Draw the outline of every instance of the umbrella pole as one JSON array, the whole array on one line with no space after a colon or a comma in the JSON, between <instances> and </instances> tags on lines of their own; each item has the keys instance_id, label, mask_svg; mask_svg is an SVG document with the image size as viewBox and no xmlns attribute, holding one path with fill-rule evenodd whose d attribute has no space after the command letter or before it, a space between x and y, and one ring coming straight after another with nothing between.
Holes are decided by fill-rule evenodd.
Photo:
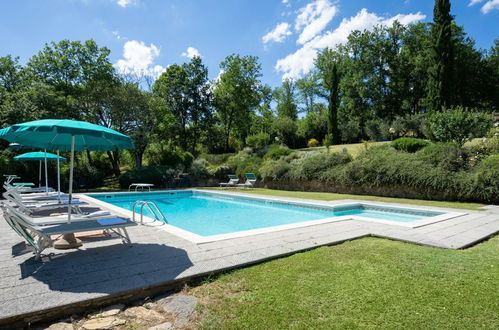
<instances>
[{"instance_id":1,"label":"umbrella pole","mask_svg":"<svg viewBox=\"0 0 499 330\"><path fill-rule=\"evenodd\" d=\"M46 148L44 151L45 173L45 189L47 195L48 193L48 174L47 163Z\"/></svg>"},{"instance_id":2,"label":"umbrella pole","mask_svg":"<svg viewBox=\"0 0 499 330\"><path fill-rule=\"evenodd\" d=\"M39 187L41 187L41 178L42 166L42 162L43 161L39 160Z\"/></svg>"},{"instance_id":3,"label":"umbrella pole","mask_svg":"<svg viewBox=\"0 0 499 330\"><path fill-rule=\"evenodd\" d=\"M70 233L62 235L64 236L54 243L54 248L59 249L66 249L75 248L81 246L82 244L81 240L77 239L73 233ZM71 223L71 214L72 210L71 206L72 198L73 171L74 163L74 151L75 139L74 134L71 138L71 150L70 169L69 190L68 195L69 193L68 206L68 223Z\"/></svg>"},{"instance_id":4,"label":"umbrella pole","mask_svg":"<svg viewBox=\"0 0 499 330\"><path fill-rule=\"evenodd\" d=\"M60 202L60 163L59 154L59 150L57 150L57 182L58 198Z\"/></svg>"},{"instance_id":5,"label":"umbrella pole","mask_svg":"<svg viewBox=\"0 0 499 330\"><path fill-rule=\"evenodd\" d=\"M71 208L72 198L73 179L74 159L74 151L75 137L76 136L72 135L71 140L71 149L70 168L69 189L69 193L68 191L69 196L68 213L68 223L71 223L71 216L72 206Z\"/></svg>"}]
</instances>

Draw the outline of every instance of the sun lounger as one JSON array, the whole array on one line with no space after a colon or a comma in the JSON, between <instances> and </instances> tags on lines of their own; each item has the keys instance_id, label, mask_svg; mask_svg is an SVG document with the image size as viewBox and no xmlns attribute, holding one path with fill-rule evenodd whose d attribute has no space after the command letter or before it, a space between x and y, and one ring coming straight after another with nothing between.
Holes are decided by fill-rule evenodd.
<instances>
[{"instance_id":1,"label":"sun lounger","mask_svg":"<svg viewBox=\"0 0 499 330\"><path fill-rule=\"evenodd\" d=\"M246 173L245 175L246 179L245 183L235 185L238 187L248 188L252 188L255 186L257 179L255 174L251 173Z\"/></svg>"},{"instance_id":2,"label":"sun lounger","mask_svg":"<svg viewBox=\"0 0 499 330\"><path fill-rule=\"evenodd\" d=\"M61 208L67 208L69 204L69 200L56 200L40 201L33 203L26 202L20 201L14 196L11 193L7 192L3 194L4 198L15 206L24 213L30 215L35 212L41 211L45 211L54 210ZM82 213L80 206L84 205L88 205L88 203L76 199L71 201L71 204L75 213L80 214Z\"/></svg>"},{"instance_id":3,"label":"sun lounger","mask_svg":"<svg viewBox=\"0 0 499 330\"><path fill-rule=\"evenodd\" d=\"M38 226L26 221L22 214L4 205L2 206L3 212L3 216L7 222L19 235L25 239L27 243L33 247L36 259L38 259L44 249L53 245L52 235L59 235L97 230L112 231L121 237L123 244L131 245L131 241L125 227L136 226L136 223L127 219L116 217L94 220L78 221L70 223L64 223L47 226Z\"/></svg>"},{"instance_id":4,"label":"sun lounger","mask_svg":"<svg viewBox=\"0 0 499 330\"><path fill-rule=\"evenodd\" d=\"M228 177L229 177L229 181L227 182L223 182L219 183L220 187L234 187L238 184L239 180L238 176L237 175L229 174Z\"/></svg>"}]
</instances>

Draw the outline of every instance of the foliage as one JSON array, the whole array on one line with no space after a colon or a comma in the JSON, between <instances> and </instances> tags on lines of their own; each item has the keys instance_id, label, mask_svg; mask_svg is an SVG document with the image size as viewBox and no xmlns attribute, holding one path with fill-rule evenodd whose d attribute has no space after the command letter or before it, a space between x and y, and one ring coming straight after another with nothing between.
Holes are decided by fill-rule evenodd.
<instances>
[{"instance_id":1,"label":"foliage","mask_svg":"<svg viewBox=\"0 0 499 330\"><path fill-rule=\"evenodd\" d=\"M206 159L202 158L198 158L193 161L189 169L188 170L189 175L190 175L196 178L208 178L210 175L210 165Z\"/></svg>"},{"instance_id":2,"label":"foliage","mask_svg":"<svg viewBox=\"0 0 499 330\"><path fill-rule=\"evenodd\" d=\"M440 112L431 113L426 120L426 129L429 138L435 141L452 141L461 145L475 137L482 137L485 135L492 125L492 119L490 115L479 112L470 111L461 107L458 107Z\"/></svg>"},{"instance_id":3,"label":"foliage","mask_svg":"<svg viewBox=\"0 0 499 330\"><path fill-rule=\"evenodd\" d=\"M265 154L264 159L268 159L277 160L281 158L289 155L294 152L293 151L293 150L286 148L281 147L278 145L272 145Z\"/></svg>"},{"instance_id":4,"label":"foliage","mask_svg":"<svg viewBox=\"0 0 499 330\"><path fill-rule=\"evenodd\" d=\"M414 138L404 137L391 142L391 146L397 150L402 151L413 153L429 145L430 144L428 141Z\"/></svg>"},{"instance_id":5,"label":"foliage","mask_svg":"<svg viewBox=\"0 0 499 330\"><path fill-rule=\"evenodd\" d=\"M102 186L104 181L104 176L103 172L96 167L86 162L79 162L75 164L74 173L74 181L76 185L80 184L87 188L94 188Z\"/></svg>"},{"instance_id":6,"label":"foliage","mask_svg":"<svg viewBox=\"0 0 499 330\"><path fill-rule=\"evenodd\" d=\"M309 139L307 143L307 147L311 148L314 147L318 147L320 144L318 140L314 138L310 139Z\"/></svg>"},{"instance_id":7,"label":"foliage","mask_svg":"<svg viewBox=\"0 0 499 330\"><path fill-rule=\"evenodd\" d=\"M266 160L260 168L260 174L263 180L274 180L276 181L286 176L287 172L289 171L291 167L290 163L283 159L275 160L270 158Z\"/></svg>"},{"instance_id":8,"label":"foliage","mask_svg":"<svg viewBox=\"0 0 499 330\"><path fill-rule=\"evenodd\" d=\"M169 178L173 177L177 172L169 166L160 165L158 166L146 166L134 169L120 175L119 178L119 183L121 188L128 188L130 184L138 182L143 183L149 183L153 184L157 186L161 186L165 185Z\"/></svg>"},{"instance_id":9,"label":"foliage","mask_svg":"<svg viewBox=\"0 0 499 330\"><path fill-rule=\"evenodd\" d=\"M278 117L286 117L296 120L298 112L295 98L295 91L296 87L294 82L288 79L283 81L282 85L274 91L274 97L277 103L277 111Z\"/></svg>"},{"instance_id":10,"label":"foliage","mask_svg":"<svg viewBox=\"0 0 499 330\"><path fill-rule=\"evenodd\" d=\"M309 154L304 158L300 160L292 162L291 168L288 177L293 180L311 180L320 178L323 173L340 165L346 164L352 161L352 156L345 152L333 153L327 153Z\"/></svg>"},{"instance_id":11,"label":"foliage","mask_svg":"<svg viewBox=\"0 0 499 330\"><path fill-rule=\"evenodd\" d=\"M269 145L271 138L269 134L265 133L259 133L257 134L248 136L246 139L246 144L250 147L256 149L262 149L268 145Z\"/></svg>"},{"instance_id":12,"label":"foliage","mask_svg":"<svg viewBox=\"0 0 499 330\"><path fill-rule=\"evenodd\" d=\"M326 148L328 152L330 147L333 143L332 135L330 134L326 134L326 135L323 141L323 144Z\"/></svg>"},{"instance_id":13,"label":"foliage","mask_svg":"<svg viewBox=\"0 0 499 330\"><path fill-rule=\"evenodd\" d=\"M260 82L261 74L261 66L258 62L258 58L254 56L241 56L234 54L227 57L220 65L222 72L215 83L214 96L214 101L217 112L218 119L224 128L225 148L229 149L229 137L233 134L244 141L250 130L251 123L249 119L251 114L255 111L261 100L262 87Z\"/></svg>"},{"instance_id":14,"label":"foliage","mask_svg":"<svg viewBox=\"0 0 499 330\"><path fill-rule=\"evenodd\" d=\"M254 173L259 176L259 168L261 165L261 158L252 153L252 149L246 148L241 151L228 159L227 164L234 172L236 174L243 177L245 173Z\"/></svg>"},{"instance_id":15,"label":"foliage","mask_svg":"<svg viewBox=\"0 0 499 330\"><path fill-rule=\"evenodd\" d=\"M272 126L272 130L279 140L279 142L283 143L289 146L293 147L296 139L297 123L287 116L283 117L277 118L274 122Z\"/></svg>"}]
</instances>

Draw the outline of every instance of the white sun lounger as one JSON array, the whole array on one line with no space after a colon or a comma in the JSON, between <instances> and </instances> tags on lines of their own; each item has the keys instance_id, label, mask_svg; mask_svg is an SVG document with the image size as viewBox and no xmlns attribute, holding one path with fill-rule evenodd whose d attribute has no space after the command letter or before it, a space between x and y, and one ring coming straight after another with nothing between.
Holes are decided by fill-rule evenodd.
<instances>
[{"instance_id":1,"label":"white sun lounger","mask_svg":"<svg viewBox=\"0 0 499 330\"><path fill-rule=\"evenodd\" d=\"M131 241L125 227L136 226L136 223L127 219L117 217L94 220L78 221L70 223L65 223L48 226L37 226L25 221L21 214L10 208L3 206L3 216L10 226L34 248L35 259L39 259L41 254L44 249L53 245L52 235L57 235L98 230L112 231L121 237L123 244L131 245Z\"/></svg>"}]
</instances>

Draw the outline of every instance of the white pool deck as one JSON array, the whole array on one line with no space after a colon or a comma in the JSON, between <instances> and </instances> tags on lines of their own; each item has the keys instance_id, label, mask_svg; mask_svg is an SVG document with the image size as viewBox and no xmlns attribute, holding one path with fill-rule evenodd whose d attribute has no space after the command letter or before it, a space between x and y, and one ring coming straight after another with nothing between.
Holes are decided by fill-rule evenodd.
<instances>
[{"instance_id":1,"label":"white pool deck","mask_svg":"<svg viewBox=\"0 0 499 330\"><path fill-rule=\"evenodd\" d=\"M237 237L202 243L197 243L164 229L164 225L146 219L144 225L130 228L129 233L133 243L132 247L123 246L118 238L93 238L85 240L83 247L77 250L63 250L45 249L42 261L35 261L33 255L17 234L10 229L5 221L0 221L0 230L3 234L0 243L0 327L6 327L55 317L114 302L141 298L179 285L194 278L283 256L325 245L331 245L368 236L380 237L440 248L463 249L499 233L499 206L486 207L483 211L472 211L376 202L380 205L460 213L466 213L450 219L414 228L392 224L368 221L357 219L320 223L276 231L263 232L244 237ZM292 198L272 197L277 200L325 205L335 205L349 203L360 203L373 204L373 202L358 200L346 200L326 202ZM271 198L252 194L236 193L244 196Z\"/></svg>"}]
</instances>

